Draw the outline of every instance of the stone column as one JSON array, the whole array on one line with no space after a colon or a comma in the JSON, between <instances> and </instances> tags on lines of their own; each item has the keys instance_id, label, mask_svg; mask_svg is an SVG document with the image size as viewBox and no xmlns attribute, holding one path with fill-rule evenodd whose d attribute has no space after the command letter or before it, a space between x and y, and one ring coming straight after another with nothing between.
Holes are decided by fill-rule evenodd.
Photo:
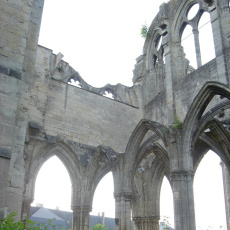
<instances>
[{"instance_id":1,"label":"stone column","mask_svg":"<svg viewBox=\"0 0 230 230\"><path fill-rule=\"evenodd\" d=\"M90 206L89 205L85 205L83 208L82 213L82 226L83 226L82 230L89 230L89 214L91 210Z\"/></svg>"},{"instance_id":2,"label":"stone column","mask_svg":"<svg viewBox=\"0 0 230 230\"><path fill-rule=\"evenodd\" d=\"M167 110L168 120L168 124L170 124L174 122L175 108L174 100L173 87L173 83L174 69L172 65L173 61L172 59L173 59L171 52L171 48L168 43L167 46L165 43L164 47L165 57L165 84L166 92Z\"/></svg>"},{"instance_id":3,"label":"stone column","mask_svg":"<svg viewBox=\"0 0 230 230\"><path fill-rule=\"evenodd\" d=\"M227 229L229 229L230 225L230 180L229 173L227 168L223 162L220 163L220 164L222 168L223 182L224 191L225 205L226 215Z\"/></svg>"},{"instance_id":4,"label":"stone column","mask_svg":"<svg viewBox=\"0 0 230 230\"><path fill-rule=\"evenodd\" d=\"M31 203L32 203L34 199L30 197L25 197L24 195L23 200L22 207L21 218L22 220L27 219L31 218L30 217L30 211Z\"/></svg>"},{"instance_id":5,"label":"stone column","mask_svg":"<svg viewBox=\"0 0 230 230\"><path fill-rule=\"evenodd\" d=\"M131 230L131 206L132 194L130 193L126 193L120 192L122 193L118 193L114 194L115 200L115 221L116 227L115 225L115 230Z\"/></svg>"},{"instance_id":6,"label":"stone column","mask_svg":"<svg viewBox=\"0 0 230 230\"><path fill-rule=\"evenodd\" d=\"M119 193L114 193L115 203L115 230L120 230L121 222L121 197Z\"/></svg>"},{"instance_id":7,"label":"stone column","mask_svg":"<svg viewBox=\"0 0 230 230\"><path fill-rule=\"evenodd\" d=\"M174 213L175 229L178 230L195 230L195 216L194 205L193 184L193 172L189 171L175 171L171 173L171 179L173 191L174 207Z\"/></svg>"},{"instance_id":8,"label":"stone column","mask_svg":"<svg viewBox=\"0 0 230 230\"><path fill-rule=\"evenodd\" d=\"M155 216L151 218L152 225L151 223L152 227L151 229L155 230L159 230L159 223L160 217L159 216Z\"/></svg>"},{"instance_id":9,"label":"stone column","mask_svg":"<svg viewBox=\"0 0 230 230\"><path fill-rule=\"evenodd\" d=\"M142 230L142 221L141 217L133 217L132 220L133 218L134 226L134 230Z\"/></svg>"},{"instance_id":10,"label":"stone column","mask_svg":"<svg viewBox=\"0 0 230 230\"><path fill-rule=\"evenodd\" d=\"M125 230L131 230L131 210L132 194L130 193L125 193L124 197L125 203Z\"/></svg>"},{"instance_id":11,"label":"stone column","mask_svg":"<svg viewBox=\"0 0 230 230\"><path fill-rule=\"evenodd\" d=\"M201 55L200 46L199 37L199 33L198 28L193 28L193 32L195 45L196 56L197 64L197 68L201 67L202 66Z\"/></svg>"},{"instance_id":12,"label":"stone column","mask_svg":"<svg viewBox=\"0 0 230 230\"><path fill-rule=\"evenodd\" d=\"M73 211L72 218L72 230L81 230L81 206L79 205L72 205L71 207Z\"/></svg>"},{"instance_id":13,"label":"stone column","mask_svg":"<svg viewBox=\"0 0 230 230\"><path fill-rule=\"evenodd\" d=\"M223 34L223 30L221 27L221 15L223 15L224 12L222 12L222 14L218 11L216 7L212 7L214 8L210 11L211 22L213 34L214 44L216 57L217 69L219 79L218 79L221 83L228 84L228 81L225 80L229 78L228 77L226 65L227 60L225 58L224 51L225 45L225 41L227 41L226 37L224 38ZM224 26L224 30L225 30L229 27L225 25ZM229 12L226 13L229 14ZM226 23L228 22L226 21L225 21Z\"/></svg>"},{"instance_id":14,"label":"stone column","mask_svg":"<svg viewBox=\"0 0 230 230\"><path fill-rule=\"evenodd\" d=\"M159 223L160 217L158 216L151 216L147 217L133 217L134 225L134 230L159 230Z\"/></svg>"}]
</instances>

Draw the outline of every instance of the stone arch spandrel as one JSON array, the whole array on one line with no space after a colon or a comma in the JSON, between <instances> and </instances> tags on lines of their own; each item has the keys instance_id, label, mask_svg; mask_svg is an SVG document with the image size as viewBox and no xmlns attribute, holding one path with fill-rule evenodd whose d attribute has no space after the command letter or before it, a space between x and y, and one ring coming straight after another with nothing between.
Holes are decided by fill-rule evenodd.
<instances>
[{"instance_id":1,"label":"stone arch spandrel","mask_svg":"<svg viewBox=\"0 0 230 230\"><path fill-rule=\"evenodd\" d=\"M37 155L32 160L29 173L29 180L26 186L24 194L28 197L34 198L34 192L36 179L39 171L42 166L47 160L53 156L57 156L65 166L70 177L71 182L72 186L72 194L76 194L80 189L80 182L81 172L80 165L78 162L77 158L74 157L74 152L71 151L69 147L62 143L58 143L54 145L48 145L50 144L45 145ZM72 197L72 203L75 203L75 197Z\"/></svg>"},{"instance_id":2,"label":"stone arch spandrel","mask_svg":"<svg viewBox=\"0 0 230 230\"><path fill-rule=\"evenodd\" d=\"M203 133L199 132L200 134L199 139L206 143L209 147L209 149L214 151L222 160L229 169L230 165L230 157L229 153L230 147L230 136L221 123L221 122L216 119L213 120L206 123L206 127L210 129L210 132L208 133ZM196 169L197 165L199 162L194 162L195 165L194 166ZM206 153L201 153L201 157L204 157L202 156Z\"/></svg>"},{"instance_id":3,"label":"stone arch spandrel","mask_svg":"<svg viewBox=\"0 0 230 230\"><path fill-rule=\"evenodd\" d=\"M169 158L168 145L169 140L168 137L164 132L164 130L169 130L165 126L159 123L145 119L144 119L139 122L139 123L133 132L126 148L124 159L124 177L126 181L124 185L125 190L130 190L131 188L131 181L132 181L131 177L133 169L134 163L135 165L135 160L138 159L138 155L141 143L148 130L152 130L156 135L159 139L161 139L166 149L165 154L166 152Z\"/></svg>"},{"instance_id":4,"label":"stone arch spandrel","mask_svg":"<svg viewBox=\"0 0 230 230\"><path fill-rule=\"evenodd\" d=\"M214 82L207 82L201 89L198 94L194 99L185 118L183 125L183 148L185 153L187 154L191 154L195 143L194 139L196 135L196 133L200 125L200 123L199 123L203 113L204 113L205 109L214 96L215 95L220 95L225 97L230 100L230 89L225 85L220 83Z\"/></svg>"},{"instance_id":5,"label":"stone arch spandrel","mask_svg":"<svg viewBox=\"0 0 230 230\"><path fill-rule=\"evenodd\" d=\"M209 128L209 126L213 126L218 127L217 130L219 130L221 136L227 136L229 135L219 120L214 117L223 113L225 112L223 111L230 109L230 101L228 100L226 100L211 108L208 112L203 115L199 122L198 128L194 136L194 143L196 143L205 130Z\"/></svg>"},{"instance_id":6,"label":"stone arch spandrel","mask_svg":"<svg viewBox=\"0 0 230 230\"><path fill-rule=\"evenodd\" d=\"M136 154L134 153L139 147L144 137L148 130L151 130L156 133L156 134L163 142L165 146L168 146L168 140L165 134L164 135L164 130L168 128L157 122L151 121L146 119L142 119L136 127L133 132L130 138L125 151L126 159L131 159L136 157Z\"/></svg>"},{"instance_id":7,"label":"stone arch spandrel","mask_svg":"<svg viewBox=\"0 0 230 230\"><path fill-rule=\"evenodd\" d=\"M106 174L110 172L114 173L117 169L118 162L117 157L118 159L118 154L112 149L110 147L104 146L98 146L94 155L89 161L87 166L84 168L84 172L82 176L82 187L85 192L84 201L84 203L88 205L91 209L92 207L94 194L97 187L101 180Z\"/></svg>"},{"instance_id":8,"label":"stone arch spandrel","mask_svg":"<svg viewBox=\"0 0 230 230\"><path fill-rule=\"evenodd\" d=\"M199 157L198 159L194 159L194 172L195 174L196 170L198 167L205 154L210 150L211 150L217 154L221 159L224 163L228 169L229 171L230 169L230 165L229 158L226 153L226 151L222 148L223 146L222 144L220 147L219 143L218 143L206 135L201 134L203 135L200 136L200 140L207 146L206 150L202 151L199 150ZM200 147L198 144L198 148ZM195 153L195 152L196 151L192 152Z\"/></svg>"},{"instance_id":9,"label":"stone arch spandrel","mask_svg":"<svg viewBox=\"0 0 230 230\"><path fill-rule=\"evenodd\" d=\"M168 178L169 178L170 174L170 162L168 154L164 148L158 143L152 143L152 141L150 140L139 148L138 155L133 165L133 173L131 174L134 174L142 160L150 154L153 153L157 156L156 157L160 159L160 160L163 164L165 168L165 172Z\"/></svg>"}]
</instances>

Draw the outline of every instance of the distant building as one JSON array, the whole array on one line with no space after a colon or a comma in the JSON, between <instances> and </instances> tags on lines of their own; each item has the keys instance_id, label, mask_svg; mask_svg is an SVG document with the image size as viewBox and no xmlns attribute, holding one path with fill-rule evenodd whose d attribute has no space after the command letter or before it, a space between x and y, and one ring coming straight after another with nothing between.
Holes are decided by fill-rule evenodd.
<instances>
[{"instance_id":1,"label":"distant building","mask_svg":"<svg viewBox=\"0 0 230 230\"><path fill-rule=\"evenodd\" d=\"M42 206L38 206L40 207L31 207L30 214L31 212L31 220L38 224L39 223L47 223L51 218L53 224L57 227L62 226L68 229L72 229L72 212L60 210L58 209L51 209L45 208ZM115 222L114 218L107 217L90 215L89 224L89 228L98 224L103 224L103 217L104 219L104 225L111 230L115 230ZM166 226L164 222L160 222L160 226L159 230L164 230L164 227L167 227L167 230L173 230L175 229L169 226ZM132 222L131 229L133 230L133 220Z\"/></svg>"},{"instance_id":2,"label":"distant building","mask_svg":"<svg viewBox=\"0 0 230 230\"><path fill-rule=\"evenodd\" d=\"M46 223L50 219L54 219L52 222L56 227L61 226L65 228L72 229L72 212L59 210L60 209L49 209L41 207L31 207L31 213L30 211L31 216L30 219L35 222L38 223ZM103 217L101 216L96 216L90 215L89 224L89 228L96 225L97 224L103 224ZM114 218L104 217L104 225L110 229L108 230L114 230L115 228L115 222Z\"/></svg>"}]
</instances>

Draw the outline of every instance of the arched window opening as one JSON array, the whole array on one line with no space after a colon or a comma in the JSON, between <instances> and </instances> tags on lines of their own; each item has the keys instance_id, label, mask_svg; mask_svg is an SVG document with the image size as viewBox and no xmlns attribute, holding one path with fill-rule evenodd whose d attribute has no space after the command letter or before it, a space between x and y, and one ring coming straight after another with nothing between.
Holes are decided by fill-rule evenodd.
<instances>
[{"instance_id":1,"label":"arched window opening","mask_svg":"<svg viewBox=\"0 0 230 230\"><path fill-rule=\"evenodd\" d=\"M75 86L79 88L82 88L81 84L78 80L74 80L73 78L69 80L71 81L68 82L68 84Z\"/></svg>"},{"instance_id":2,"label":"arched window opening","mask_svg":"<svg viewBox=\"0 0 230 230\"><path fill-rule=\"evenodd\" d=\"M189 9L187 13L187 19L190 20L191 20L196 17L197 13L198 13L199 9L200 8L198 3L195 4L191 6L193 7L189 8Z\"/></svg>"},{"instance_id":3,"label":"arched window opening","mask_svg":"<svg viewBox=\"0 0 230 230\"><path fill-rule=\"evenodd\" d=\"M185 59L186 57L189 61L190 62L189 65L196 69L197 67L195 48L194 38L192 30L192 27L189 25L187 25L184 30L181 39L181 45L183 46L185 55Z\"/></svg>"},{"instance_id":4,"label":"arched window opening","mask_svg":"<svg viewBox=\"0 0 230 230\"><path fill-rule=\"evenodd\" d=\"M35 193L33 206L38 205L43 206L47 208L64 210L71 211L71 183L69 175L65 167L58 157L54 156L48 160L44 163L39 172L36 179L35 189Z\"/></svg>"},{"instance_id":5,"label":"arched window opening","mask_svg":"<svg viewBox=\"0 0 230 230\"><path fill-rule=\"evenodd\" d=\"M91 215L96 215L104 213L104 216L107 217L115 217L115 201L113 196L114 190L113 177L111 172L109 172L103 177L97 186L97 187L94 194L92 209Z\"/></svg>"},{"instance_id":6,"label":"arched window opening","mask_svg":"<svg viewBox=\"0 0 230 230\"><path fill-rule=\"evenodd\" d=\"M200 20L198 25L199 29L199 38L201 54L202 63L203 65L215 58L215 52L213 36L212 28L211 23L210 14L206 12L204 12Z\"/></svg>"},{"instance_id":7,"label":"arched window opening","mask_svg":"<svg viewBox=\"0 0 230 230\"><path fill-rule=\"evenodd\" d=\"M204 157L200 163L196 171L194 179L194 193L195 207L196 221L197 229L206 229L210 226L214 229L220 229L221 225L223 227L221 229L226 229L226 221L225 208L224 197L223 184L222 169L220 165L220 159L213 151L209 151Z\"/></svg>"},{"instance_id":8,"label":"arched window opening","mask_svg":"<svg viewBox=\"0 0 230 230\"><path fill-rule=\"evenodd\" d=\"M103 95L104 96L111 99L114 99L114 94L106 90Z\"/></svg>"},{"instance_id":9,"label":"arched window opening","mask_svg":"<svg viewBox=\"0 0 230 230\"><path fill-rule=\"evenodd\" d=\"M174 227L174 220L173 201L173 195L171 187L169 182L165 175L164 177L161 188L160 195L160 225L165 227L165 229L169 229L166 227Z\"/></svg>"}]
</instances>

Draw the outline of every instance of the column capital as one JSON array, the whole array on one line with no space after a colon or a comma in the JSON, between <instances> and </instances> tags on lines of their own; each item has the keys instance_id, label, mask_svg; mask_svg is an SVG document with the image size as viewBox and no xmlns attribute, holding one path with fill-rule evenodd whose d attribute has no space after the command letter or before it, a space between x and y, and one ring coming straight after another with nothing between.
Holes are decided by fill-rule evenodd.
<instances>
[{"instance_id":1,"label":"column capital","mask_svg":"<svg viewBox=\"0 0 230 230\"><path fill-rule=\"evenodd\" d=\"M114 197L117 202L122 201L120 200L125 199L125 201L131 201L133 197L132 192L117 192L119 193L114 193Z\"/></svg>"},{"instance_id":2,"label":"column capital","mask_svg":"<svg viewBox=\"0 0 230 230\"><path fill-rule=\"evenodd\" d=\"M23 202L30 205L32 202L33 204L34 199L32 198L27 196L23 196Z\"/></svg>"},{"instance_id":3,"label":"column capital","mask_svg":"<svg viewBox=\"0 0 230 230\"><path fill-rule=\"evenodd\" d=\"M142 221L142 217L132 217L132 219L136 225L140 225Z\"/></svg>"},{"instance_id":4,"label":"column capital","mask_svg":"<svg viewBox=\"0 0 230 230\"><path fill-rule=\"evenodd\" d=\"M115 193L114 191L114 195L113 193L115 201L117 202L121 201L121 199L123 195L123 194L124 193L120 192Z\"/></svg>"},{"instance_id":5,"label":"column capital","mask_svg":"<svg viewBox=\"0 0 230 230\"><path fill-rule=\"evenodd\" d=\"M193 179L194 175L194 171L190 170L177 170L179 171L175 171L171 172L171 180L177 180L181 181L182 180Z\"/></svg>"},{"instance_id":6,"label":"column capital","mask_svg":"<svg viewBox=\"0 0 230 230\"><path fill-rule=\"evenodd\" d=\"M125 201L131 201L133 197L132 193L130 192L125 192L124 195Z\"/></svg>"},{"instance_id":7,"label":"column capital","mask_svg":"<svg viewBox=\"0 0 230 230\"><path fill-rule=\"evenodd\" d=\"M83 207L79 204L74 204L70 206L72 207L70 208L74 211L72 212L81 212L82 208Z\"/></svg>"},{"instance_id":8,"label":"column capital","mask_svg":"<svg viewBox=\"0 0 230 230\"><path fill-rule=\"evenodd\" d=\"M86 205L74 204L75 205L71 205L71 209L75 212L79 212L80 214L80 212L87 213L91 212L92 209L90 205Z\"/></svg>"}]
</instances>

